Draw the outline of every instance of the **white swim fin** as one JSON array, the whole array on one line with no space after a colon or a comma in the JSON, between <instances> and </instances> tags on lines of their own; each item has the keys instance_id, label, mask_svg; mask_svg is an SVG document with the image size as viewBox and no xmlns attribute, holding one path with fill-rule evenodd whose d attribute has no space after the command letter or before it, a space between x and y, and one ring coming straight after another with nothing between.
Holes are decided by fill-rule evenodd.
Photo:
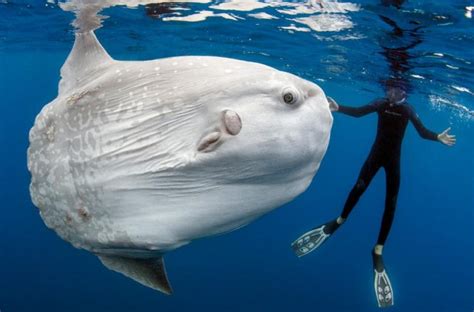
<instances>
[{"instance_id":1,"label":"white swim fin","mask_svg":"<svg viewBox=\"0 0 474 312\"><path fill-rule=\"evenodd\" d=\"M305 233L295 240L291 245L294 252L299 258L308 254L322 245L337 229L341 225L337 223L337 218Z\"/></svg>"},{"instance_id":2,"label":"white swim fin","mask_svg":"<svg viewBox=\"0 0 474 312\"><path fill-rule=\"evenodd\" d=\"M384 308L392 306L394 303L393 289L389 278L384 267L382 256L377 254L373 253L374 273L374 288L377 301L379 307Z\"/></svg>"}]
</instances>

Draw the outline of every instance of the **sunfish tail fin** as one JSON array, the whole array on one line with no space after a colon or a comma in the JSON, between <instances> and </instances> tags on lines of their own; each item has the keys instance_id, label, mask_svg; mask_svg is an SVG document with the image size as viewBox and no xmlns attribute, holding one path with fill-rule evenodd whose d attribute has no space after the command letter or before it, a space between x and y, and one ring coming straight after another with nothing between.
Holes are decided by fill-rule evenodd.
<instances>
[{"instance_id":1,"label":"sunfish tail fin","mask_svg":"<svg viewBox=\"0 0 474 312\"><path fill-rule=\"evenodd\" d=\"M116 256L102 255L98 255L99 258L104 265L109 269L120 273L146 286L162 292L169 295L172 294L172 289L168 280L165 269L164 262L162 257L149 259L145 259L129 258Z\"/></svg>"},{"instance_id":2,"label":"sunfish tail fin","mask_svg":"<svg viewBox=\"0 0 474 312\"><path fill-rule=\"evenodd\" d=\"M100 73L100 69L114 61L106 51L98 40L93 31L86 31L84 32L76 32L74 45L66 61L61 69L61 81L59 85L59 92L60 94L68 91L94 78L94 76Z\"/></svg>"}]
</instances>

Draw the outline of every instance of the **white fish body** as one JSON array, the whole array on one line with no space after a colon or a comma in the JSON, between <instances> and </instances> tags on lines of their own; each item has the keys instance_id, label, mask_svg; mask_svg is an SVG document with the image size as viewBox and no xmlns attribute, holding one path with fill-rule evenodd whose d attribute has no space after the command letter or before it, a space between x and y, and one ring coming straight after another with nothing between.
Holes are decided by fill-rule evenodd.
<instances>
[{"instance_id":1,"label":"white fish body","mask_svg":"<svg viewBox=\"0 0 474 312\"><path fill-rule=\"evenodd\" d=\"M225 58L197 56L176 57L150 61L115 61L107 54L92 32L77 33L74 47L62 69L58 97L43 108L30 132L30 146L28 150L28 167L32 176L30 194L46 225L75 246L96 253L105 265L130 277L145 285L168 293L172 292L163 267L162 255L195 239L234 230L298 196L309 186L326 151L329 141L332 118L324 92L316 84L260 64Z\"/></svg>"}]
</instances>

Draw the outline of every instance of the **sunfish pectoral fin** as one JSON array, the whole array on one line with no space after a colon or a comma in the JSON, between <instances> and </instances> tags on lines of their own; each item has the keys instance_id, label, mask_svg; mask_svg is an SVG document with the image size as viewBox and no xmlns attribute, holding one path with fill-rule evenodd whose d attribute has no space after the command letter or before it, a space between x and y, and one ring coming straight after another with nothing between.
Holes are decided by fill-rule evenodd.
<instances>
[{"instance_id":1,"label":"sunfish pectoral fin","mask_svg":"<svg viewBox=\"0 0 474 312\"><path fill-rule=\"evenodd\" d=\"M169 295L172 293L172 289L168 280L165 269L164 262L162 257L156 258L146 259L130 258L117 256L103 255L98 255L99 258L104 265L109 269L120 273L146 286L162 292Z\"/></svg>"},{"instance_id":2,"label":"sunfish pectoral fin","mask_svg":"<svg viewBox=\"0 0 474 312\"><path fill-rule=\"evenodd\" d=\"M59 93L63 93L72 89L85 80L90 81L93 77L92 73L98 69L112 62L113 60L98 40L93 31L87 31L83 32L76 32L74 45L69 55L61 69L61 75L62 79L59 85Z\"/></svg>"}]
</instances>

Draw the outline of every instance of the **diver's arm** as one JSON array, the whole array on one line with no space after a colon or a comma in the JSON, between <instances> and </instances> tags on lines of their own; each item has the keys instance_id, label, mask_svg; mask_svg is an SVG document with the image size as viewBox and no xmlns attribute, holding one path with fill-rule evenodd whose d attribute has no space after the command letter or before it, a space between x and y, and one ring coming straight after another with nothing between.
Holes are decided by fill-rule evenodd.
<instances>
[{"instance_id":1,"label":"diver's arm","mask_svg":"<svg viewBox=\"0 0 474 312\"><path fill-rule=\"evenodd\" d=\"M454 145L456 141L455 136L448 133L450 128L446 129L446 130L439 134L436 133L430 130L425 127L416 113L410 108L409 113L410 119L420 136L425 139L436 141L438 141L446 145L450 146Z\"/></svg>"},{"instance_id":2,"label":"diver's arm","mask_svg":"<svg viewBox=\"0 0 474 312\"><path fill-rule=\"evenodd\" d=\"M438 140L438 134L426 128L421 121L418 115L410 108L409 109L409 117L415 128L420 136L425 139L436 141Z\"/></svg>"},{"instance_id":3,"label":"diver's arm","mask_svg":"<svg viewBox=\"0 0 474 312\"><path fill-rule=\"evenodd\" d=\"M373 112L376 112L379 104L380 104L380 100L377 100L366 105L358 107L351 107L347 106L339 105L336 101L329 97L327 97L328 101L329 102L331 111L335 111L340 112L347 115L355 117L361 117Z\"/></svg>"}]
</instances>

